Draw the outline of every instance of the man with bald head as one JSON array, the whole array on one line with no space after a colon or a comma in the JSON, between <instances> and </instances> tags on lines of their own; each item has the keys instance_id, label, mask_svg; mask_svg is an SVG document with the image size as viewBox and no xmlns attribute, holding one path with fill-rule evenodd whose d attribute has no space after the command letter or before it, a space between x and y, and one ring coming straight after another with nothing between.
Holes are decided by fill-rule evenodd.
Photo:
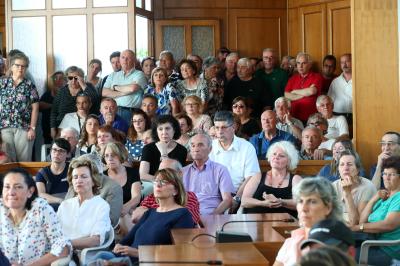
<instances>
[{"instance_id":1,"label":"man with bald head","mask_svg":"<svg viewBox=\"0 0 400 266\"><path fill-rule=\"evenodd\" d=\"M251 115L256 117L260 114L262 109L267 106L271 109L272 103L271 101L272 99L270 92L264 88L262 81L258 77L253 77L252 72L252 66L250 60L247 58L242 58L238 60L237 69L237 76L233 77L231 81L227 85L225 89L224 98L224 104L230 108L232 104L233 99L239 96L244 97L248 99L250 104L249 106L252 111Z\"/></svg>"},{"instance_id":2,"label":"man with bald head","mask_svg":"<svg viewBox=\"0 0 400 266\"><path fill-rule=\"evenodd\" d=\"M295 146L296 142L295 137L291 134L287 132L280 130L276 128L277 121L277 117L275 112L271 110L267 110L262 113L261 118L262 132L253 136L249 140L256 149L257 157L260 159L266 159L266 155L269 148L273 143L278 142L284 140L292 142Z\"/></svg>"},{"instance_id":3,"label":"man with bald head","mask_svg":"<svg viewBox=\"0 0 400 266\"><path fill-rule=\"evenodd\" d=\"M305 124L309 116L317 111L316 106L316 99L321 93L323 82L322 74L311 72L312 62L310 55L303 53L299 53L296 58L296 62L297 68L298 73L292 76L289 80L285 88L285 97L291 100L291 113L294 117L299 119Z\"/></svg>"},{"instance_id":4,"label":"man with bald head","mask_svg":"<svg viewBox=\"0 0 400 266\"><path fill-rule=\"evenodd\" d=\"M122 117L129 126L131 124L132 108L140 108L144 88L147 84L147 80L143 72L135 69L136 56L132 50L124 50L120 56L121 71L111 73L108 77L103 89L102 96L112 98L116 100L118 107L118 115Z\"/></svg>"}]
</instances>

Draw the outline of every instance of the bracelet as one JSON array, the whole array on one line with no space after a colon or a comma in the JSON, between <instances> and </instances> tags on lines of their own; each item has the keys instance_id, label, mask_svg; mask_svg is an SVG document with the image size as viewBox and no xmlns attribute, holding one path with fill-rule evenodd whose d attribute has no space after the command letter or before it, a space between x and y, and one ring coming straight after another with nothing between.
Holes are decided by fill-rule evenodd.
<instances>
[{"instance_id":1,"label":"bracelet","mask_svg":"<svg viewBox=\"0 0 400 266\"><path fill-rule=\"evenodd\" d=\"M115 83L112 87L115 92L116 90L117 85Z\"/></svg>"}]
</instances>

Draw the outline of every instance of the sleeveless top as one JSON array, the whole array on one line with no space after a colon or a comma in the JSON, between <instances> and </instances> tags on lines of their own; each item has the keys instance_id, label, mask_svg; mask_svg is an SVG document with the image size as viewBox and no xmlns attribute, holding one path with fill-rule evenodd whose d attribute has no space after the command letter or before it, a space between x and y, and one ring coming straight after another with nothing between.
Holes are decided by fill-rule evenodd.
<instances>
[{"instance_id":1,"label":"sleeveless top","mask_svg":"<svg viewBox=\"0 0 400 266\"><path fill-rule=\"evenodd\" d=\"M131 190L132 184L136 182L140 182L139 173L137 168L127 167L125 165L125 167L127 174L127 178L126 183L122 186L123 194L123 205L131 199ZM103 173L108 176L108 170L107 170L103 172Z\"/></svg>"},{"instance_id":2,"label":"sleeveless top","mask_svg":"<svg viewBox=\"0 0 400 266\"><path fill-rule=\"evenodd\" d=\"M266 173L261 179L256 191L253 195L253 198L260 200L264 200L262 196L264 192L267 194L273 194L276 198L287 199L292 199L292 180L294 175L290 173L289 179L289 183L287 187L278 188L265 185L265 179L267 175ZM271 208L265 207L258 206L251 208L244 208L242 213L288 213L297 219L297 211L289 209L284 207L275 208Z\"/></svg>"}]
</instances>

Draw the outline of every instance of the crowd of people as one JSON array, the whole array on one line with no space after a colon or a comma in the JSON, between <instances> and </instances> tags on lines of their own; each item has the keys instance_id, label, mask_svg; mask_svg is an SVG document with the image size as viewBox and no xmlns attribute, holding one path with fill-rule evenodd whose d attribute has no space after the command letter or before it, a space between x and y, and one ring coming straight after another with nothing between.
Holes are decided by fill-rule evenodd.
<instances>
[{"instance_id":1,"label":"crowd of people","mask_svg":"<svg viewBox=\"0 0 400 266\"><path fill-rule=\"evenodd\" d=\"M338 253L332 260L348 259L349 264L359 256L356 238L391 240L400 239L400 133L387 131L379 142L382 150L368 176L362 165L362 161L352 144L352 112L351 53L340 56L340 74L336 76L336 58L328 54L323 60L321 73L314 70L311 55L300 52L296 57L284 56L280 64L276 50L269 48L264 49L260 60L243 57L223 46L215 57L202 58L191 54L176 64L172 51L162 51L157 59L148 57L139 62L132 50L111 53L110 60L113 72L101 78L102 62L96 58L89 62L87 74L76 65L50 75L47 92L40 96L28 69L30 59L22 51L12 50L8 56L8 65L0 80L0 163L31 161L37 128L41 125L44 143L51 146L46 160L51 164L40 170L33 179L24 169L17 168L6 173L2 179L2 197L0 201L0 250L11 265L45 265L64 257L80 260L78 250L103 244L109 231L114 229L120 240L111 251L97 254L93 260L130 263L138 262L138 245L172 244L169 229L202 226L200 215L232 213L288 213L299 220L300 228L294 231L281 248L274 265L307 265L316 258ZM369 265L390 265L392 259L400 259L400 246L370 248ZM293 174L300 160L330 160L314 178ZM271 169L265 173L261 172L259 160L268 160ZM29 238L35 238L39 244L32 245Z\"/></svg>"}]
</instances>

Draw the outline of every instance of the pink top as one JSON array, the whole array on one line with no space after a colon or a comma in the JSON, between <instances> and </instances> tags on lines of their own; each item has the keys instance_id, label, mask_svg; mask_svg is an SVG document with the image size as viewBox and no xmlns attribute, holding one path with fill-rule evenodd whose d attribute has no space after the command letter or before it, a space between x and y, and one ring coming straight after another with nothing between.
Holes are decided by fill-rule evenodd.
<instances>
[{"instance_id":1,"label":"pink top","mask_svg":"<svg viewBox=\"0 0 400 266\"><path fill-rule=\"evenodd\" d=\"M279 251L277 256L275 260L282 263L286 266L291 266L295 264L299 261L301 256L300 243L307 238L306 233L304 228L300 228L291 232L291 237L286 239L283 245Z\"/></svg>"}]
</instances>

